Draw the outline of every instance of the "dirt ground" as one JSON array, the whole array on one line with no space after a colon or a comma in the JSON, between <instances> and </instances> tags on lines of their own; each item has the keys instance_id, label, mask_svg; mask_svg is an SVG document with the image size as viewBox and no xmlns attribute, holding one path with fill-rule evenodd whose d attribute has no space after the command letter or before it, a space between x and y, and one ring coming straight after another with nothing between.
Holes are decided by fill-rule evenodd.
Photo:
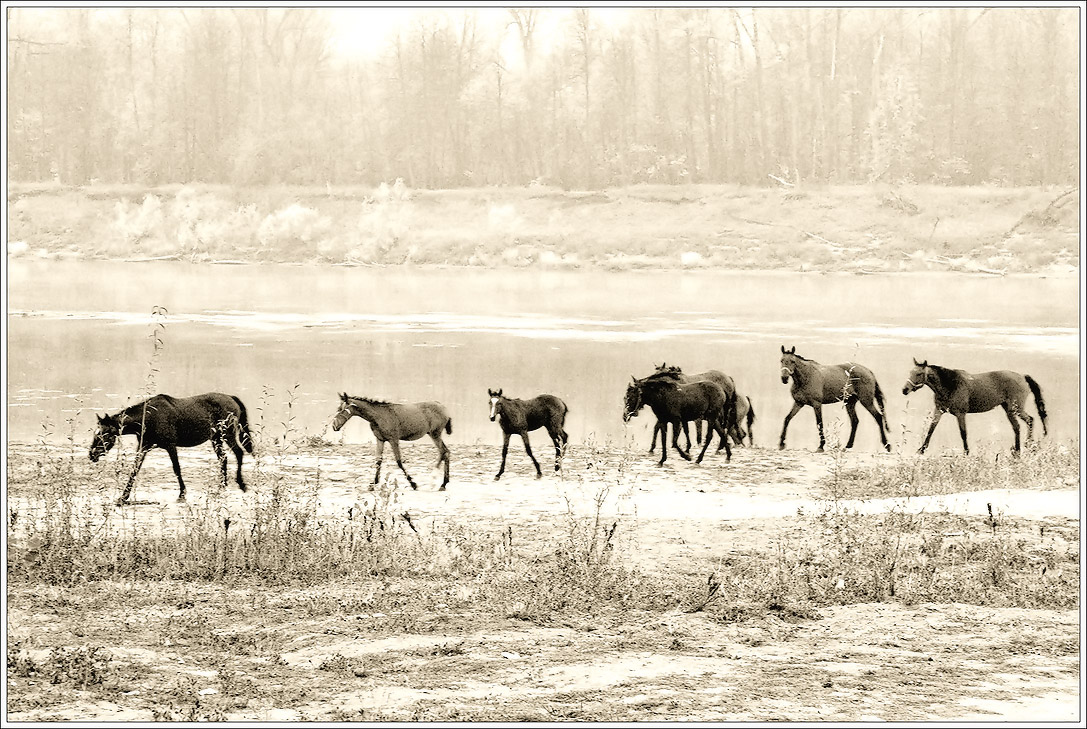
<instances>
[{"instance_id":1,"label":"dirt ground","mask_svg":"<svg viewBox=\"0 0 1087 729\"><path fill-rule=\"evenodd\" d=\"M876 720L1075 721L1082 719L1080 680L1081 635L1078 611L881 603L822 608L813 617L767 614L729 623L707 613L604 614L542 627L513 617L495 619L438 606L431 615L392 616L369 610L364 587L340 582L315 590L186 585L56 588L8 587L8 639L21 641L29 657L44 660L55 647L103 646L123 680L92 688L57 690L46 681L8 675L8 720L478 720L872 721ZM801 450L735 449L731 464L712 452L700 466L680 460L673 452L663 469L646 452L587 445L571 448L562 477L550 473L553 457L540 441L534 449L546 474L539 481L515 438L505 476L495 483L499 452L493 445L454 445L452 481L442 493L430 443L405 446L405 464L421 488L411 491L386 452L385 473L397 482L399 504L420 531L466 521L482 529L512 529L513 539L545 543L570 515L599 513L621 519L626 554L641 570L690 572L780 535L797 512L829 508L818 482L835 468L893 457L880 454L817 454ZM134 496L141 503L122 508L130 525L167 525L189 509L212 507L244 523L248 494L208 486L212 455L193 448L181 457L191 492L187 504L175 503L176 485L164 452L149 455ZM331 514L372 500L373 446L323 446L265 458L258 468L288 472L314 485L322 511ZM1078 530L1078 491L980 491L903 501L884 499L836 505L840 508L945 511L982 516L990 504L999 514ZM77 479L87 483L86 499L106 507L116 495L104 465L91 466L82 453L74 463ZM19 487L39 465L29 445L9 465L8 509L29 508ZM324 598L355 606L346 612L314 608ZM126 588L137 598L117 600Z\"/></svg>"}]
</instances>

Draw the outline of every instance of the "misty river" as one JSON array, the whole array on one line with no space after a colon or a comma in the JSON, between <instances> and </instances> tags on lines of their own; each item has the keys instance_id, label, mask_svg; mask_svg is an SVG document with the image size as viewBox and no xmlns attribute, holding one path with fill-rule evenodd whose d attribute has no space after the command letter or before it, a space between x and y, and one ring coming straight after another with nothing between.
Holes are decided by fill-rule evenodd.
<instances>
[{"instance_id":1,"label":"misty river","mask_svg":"<svg viewBox=\"0 0 1087 729\"><path fill-rule=\"evenodd\" d=\"M136 263L13 259L8 263L8 441L90 441L97 412L115 412L157 391L182 396L215 390L239 395L266 438L286 431L358 444L373 441L367 423L355 418L337 435L327 427L342 392L398 401L439 400L447 406L454 421L449 443L501 443L500 428L488 420L488 387L518 398L550 392L567 401L570 439L618 443L631 437L647 449L653 416L647 410L625 426L621 419L623 392L632 375L643 376L662 360L694 372L723 369L755 403L755 444L774 448L790 403L789 388L778 377L781 344L823 364L855 360L873 369L887 397L892 443L916 450L933 401L927 388L904 398L901 391L913 357L968 371L1008 369L1030 374L1040 383L1050 412L1050 436L1070 440L1079 430L1077 278L1028 276L986 277L951 274L848 275L774 272L652 271L608 272L269 265L200 265L177 262ZM968 418L972 447L1010 446L1013 437L1002 409ZM788 447L814 449L818 440L810 407L790 423ZM946 417L934 435L932 452L961 448L953 417ZM841 405L823 409L829 441L848 436L848 422ZM868 451L880 447L875 423L861 408L857 448ZM163 344L153 357L155 329ZM164 307L166 316L152 318L153 307ZM537 432L540 453L547 435Z\"/></svg>"}]
</instances>

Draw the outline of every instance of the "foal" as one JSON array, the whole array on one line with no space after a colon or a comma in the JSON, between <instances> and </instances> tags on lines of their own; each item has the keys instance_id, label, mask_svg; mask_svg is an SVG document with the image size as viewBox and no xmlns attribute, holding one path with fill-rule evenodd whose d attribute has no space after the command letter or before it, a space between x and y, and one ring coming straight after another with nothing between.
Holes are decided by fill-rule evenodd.
<instances>
[{"instance_id":1,"label":"foal","mask_svg":"<svg viewBox=\"0 0 1087 729\"><path fill-rule=\"evenodd\" d=\"M350 418L356 415L368 421L377 442L375 484L379 481L384 445L389 441L398 466L403 472L413 490L418 488L403 464L399 444L401 440L413 441L427 434L431 437L439 451L439 459L436 465L444 465L444 478L438 491L444 491L449 480L450 461L448 448L441 437L442 430L451 435L451 419L443 406L436 402L422 402L411 404L399 404L362 397L352 397L342 392L340 405L333 422L333 430L338 432Z\"/></svg>"},{"instance_id":2,"label":"foal","mask_svg":"<svg viewBox=\"0 0 1087 729\"><path fill-rule=\"evenodd\" d=\"M555 472L561 471L561 459L568 440L568 435L564 429L564 422L568 409L565 403L558 397L548 394L543 394L529 400L507 398L500 387L497 391L488 389L490 400L490 418L492 422L497 419L503 431L504 437L501 466L494 480L499 480L505 469L510 437L515 433L521 436L526 452L536 469L538 479L542 477L542 471L530 448L528 433L542 427L546 429L554 444L556 453Z\"/></svg>"}]
</instances>

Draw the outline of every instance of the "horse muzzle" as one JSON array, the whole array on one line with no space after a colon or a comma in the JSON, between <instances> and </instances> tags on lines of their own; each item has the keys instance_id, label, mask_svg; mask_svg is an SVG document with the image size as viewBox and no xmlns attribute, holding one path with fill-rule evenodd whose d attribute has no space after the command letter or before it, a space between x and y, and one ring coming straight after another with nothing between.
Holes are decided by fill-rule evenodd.
<instances>
[{"instance_id":1,"label":"horse muzzle","mask_svg":"<svg viewBox=\"0 0 1087 729\"><path fill-rule=\"evenodd\" d=\"M632 413L628 411L624 411L623 414L622 418L624 423L629 422L629 420L633 417Z\"/></svg>"},{"instance_id":2,"label":"horse muzzle","mask_svg":"<svg viewBox=\"0 0 1087 729\"><path fill-rule=\"evenodd\" d=\"M495 414L491 414L489 417L490 421L493 422L496 420L496 416Z\"/></svg>"},{"instance_id":3,"label":"horse muzzle","mask_svg":"<svg viewBox=\"0 0 1087 729\"><path fill-rule=\"evenodd\" d=\"M98 462L102 454L102 452L92 449L89 453L89 460L94 463Z\"/></svg>"},{"instance_id":4,"label":"horse muzzle","mask_svg":"<svg viewBox=\"0 0 1087 729\"><path fill-rule=\"evenodd\" d=\"M781 375L781 380L783 384L788 384L789 378L790 377L786 374Z\"/></svg>"}]
</instances>

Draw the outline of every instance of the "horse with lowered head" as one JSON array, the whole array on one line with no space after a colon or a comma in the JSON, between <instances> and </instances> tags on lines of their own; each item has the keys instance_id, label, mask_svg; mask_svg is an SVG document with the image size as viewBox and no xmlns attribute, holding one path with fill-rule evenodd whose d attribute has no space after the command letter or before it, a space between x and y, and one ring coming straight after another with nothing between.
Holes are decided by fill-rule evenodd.
<instances>
[{"instance_id":1,"label":"horse with lowered head","mask_svg":"<svg viewBox=\"0 0 1087 729\"><path fill-rule=\"evenodd\" d=\"M444 476L439 491L444 491L449 481L450 462L448 449L441 436L443 428L448 435L452 433L451 419L443 405L432 401L404 404L394 403L363 397L353 397L341 392L341 401L332 423L333 431L339 431L352 416L358 416L368 421L377 442L375 484L379 481L385 442L389 442L397 463L413 490L418 487L404 467L399 444L401 440L412 441L429 434L439 451L437 466L444 464Z\"/></svg>"},{"instance_id":2,"label":"horse with lowered head","mask_svg":"<svg viewBox=\"0 0 1087 729\"><path fill-rule=\"evenodd\" d=\"M748 439L748 444L753 446L753 423L756 417L751 399L739 392L732 377L718 370L712 370L687 376L679 366L670 366L663 362L655 367L655 373L668 372L676 373L681 381L686 382L705 380L717 382L727 394L730 390L736 394L736 423L729 431L729 435L735 444L743 446L745 437ZM702 421L695 421L696 429L696 442L701 443ZM684 423L683 428L687 441L687 450L691 449L691 441L689 435L688 424ZM657 428L654 432L654 440L651 444L650 453L655 449Z\"/></svg>"},{"instance_id":3,"label":"horse with lowered head","mask_svg":"<svg viewBox=\"0 0 1087 729\"><path fill-rule=\"evenodd\" d=\"M684 460L691 460L690 453L681 449L678 442L679 430L684 423L693 420L705 420L707 424L706 436L702 450L695 462L701 463L715 431L720 437L720 442L717 450L725 449L727 461L732 459L727 435L728 429L736 423L736 399L734 390L726 393L717 383L706 380L683 383L675 372L660 372L641 379L633 378L625 393L623 419L626 423L646 405L655 413L664 443L667 436L667 425L671 424L673 428L672 445ZM662 445L660 466L666 461L667 447Z\"/></svg>"},{"instance_id":4,"label":"horse with lowered head","mask_svg":"<svg viewBox=\"0 0 1087 729\"><path fill-rule=\"evenodd\" d=\"M1047 435L1047 413L1040 387L1031 376L1005 370L972 374L963 370L947 368L914 359L914 365L903 388L904 396L927 385L934 393L934 410L926 437L918 452L924 453L939 420L945 412L951 412L957 419L965 453L969 453L965 420L966 414L986 412L998 406L1003 406L1014 433L1014 452L1020 452L1020 429L1016 417L1021 418L1028 426L1028 442L1033 436L1033 417L1026 412L1025 406L1028 393L1032 394L1043 426L1043 433Z\"/></svg>"},{"instance_id":5,"label":"horse with lowered head","mask_svg":"<svg viewBox=\"0 0 1087 729\"><path fill-rule=\"evenodd\" d=\"M844 401L846 410L851 424L851 429L846 448L853 447L859 420L856 411L857 402L861 403L877 422L883 446L887 451L891 450L886 434L885 407L883 393L872 371L860 364L851 362L832 365L824 365L797 354L795 346L788 350L781 346L781 381L786 384L792 379L791 392L794 402L791 410L785 417L779 443L779 449L785 449L786 430L791 419L807 404L813 408L819 432L819 452L823 452L825 443L822 416L822 405Z\"/></svg>"},{"instance_id":6,"label":"horse with lowered head","mask_svg":"<svg viewBox=\"0 0 1087 729\"><path fill-rule=\"evenodd\" d=\"M568 440L568 435L564 429L564 423L568 408L560 398L549 394L543 394L528 400L505 397L501 388L496 391L488 389L490 401L490 421L498 421L503 431L502 461L494 480L499 480L505 469L510 438L512 434L520 435L527 453L536 469L536 478L542 478L542 471L530 448L528 432L545 427L555 446L555 473L561 471L561 459Z\"/></svg>"},{"instance_id":7,"label":"horse with lowered head","mask_svg":"<svg viewBox=\"0 0 1087 729\"><path fill-rule=\"evenodd\" d=\"M159 394L125 409L115 415L98 416L98 426L89 451L90 461L96 462L113 447L119 436L133 434L138 436L138 448L133 469L118 504L127 503L137 475L148 451L157 447L167 451L179 484L178 501L185 501L186 487L182 477L177 452L177 447L194 447L210 440L221 467L223 485L227 480L227 461L223 445L228 445L236 457L237 464L236 481L241 491L247 491L242 475L243 452L254 453L245 405L235 396L212 392L187 398L176 398L169 395Z\"/></svg>"}]
</instances>

